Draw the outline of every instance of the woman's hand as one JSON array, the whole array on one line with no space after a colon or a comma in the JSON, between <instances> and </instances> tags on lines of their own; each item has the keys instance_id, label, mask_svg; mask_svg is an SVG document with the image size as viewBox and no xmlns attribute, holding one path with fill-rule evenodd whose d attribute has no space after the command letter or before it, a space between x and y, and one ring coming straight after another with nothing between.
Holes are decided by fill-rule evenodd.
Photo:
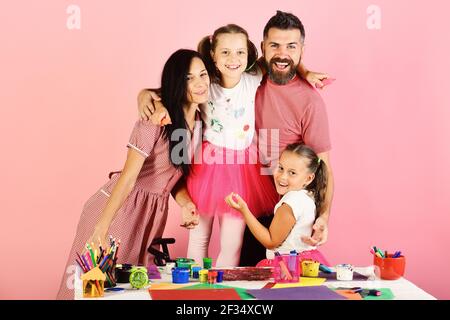
<instances>
[{"instance_id":1,"label":"woman's hand","mask_svg":"<svg viewBox=\"0 0 450 320\"><path fill-rule=\"evenodd\" d=\"M197 211L197 209L194 203L192 202L188 202L188 203L183 206L182 205L181 211L182 209L182 223L180 226L184 227L188 229L192 229L196 227L195 226L199 224L199 215Z\"/></svg>"},{"instance_id":2,"label":"woman's hand","mask_svg":"<svg viewBox=\"0 0 450 320\"><path fill-rule=\"evenodd\" d=\"M329 78L329 76L328 74L310 71L307 71L305 77L305 78L312 86L317 88L322 89L326 86L325 85L322 81L325 79Z\"/></svg>"},{"instance_id":3,"label":"woman's hand","mask_svg":"<svg viewBox=\"0 0 450 320\"><path fill-rule=\"evenodd\" d=\"M247 204L239 195L235 193L230 193L225 199L226 202L230 207L235 209L241 212L241 214L244 210L248 210L248 208Z\"/></svg>"},{"instance_id":4,"label":"woman's hand","mask_svg":"<svg viewBox=\"0 0 450 320\"><path fill-rule=\"evenodd\" d=\"M93 251L97 250L97 251L99 255L100 251L99 246L101 245L103 249L109 247L107 235L108 231L109 228L105 226L101 225L96 225L93 235L88 239L87 243L91 246ZM87 249L85 247L85 253Z\"/></svg>"},{"instance_id":5,"label":"woman's hand","mask_svg":"<svg viewBox=\"0 0 450 320\"><path fill-rule=\"evenodd\" d=\"M311 246L318 246L322 245L327 241L328 237L328 220L321 216L319 216L316 220L313 226L313 229L312 236L306 237L305 236L301 237L301 240L305 243Z\"/></svg>"}]
</instances>

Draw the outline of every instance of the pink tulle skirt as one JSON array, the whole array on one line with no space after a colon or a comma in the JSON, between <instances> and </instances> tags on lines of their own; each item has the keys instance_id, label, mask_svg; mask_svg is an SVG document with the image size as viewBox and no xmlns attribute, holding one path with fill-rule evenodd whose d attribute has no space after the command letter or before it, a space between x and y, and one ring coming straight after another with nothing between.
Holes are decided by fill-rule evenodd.
<instances>
[{"instance_id":1,"label":"pink tulle skirt","mask_svg":"<svg viewBox=\"0 0 450 320\"><path fill-rule=\"evenodd\" d=\"M298 254L299 255L300 261L307 260L313 260L318 262L326 266L331 266L329 263L319 250L307 250L309 251L304 251ZM263 259L255 266L260 267L270 267L274 266L274 260L272 259Z\"/></svg>"},{"instance_id":2,"label":"pink tulle skirt","mask_svg":"<svg viewBox=\"0 0 450 320\"><path fill-rule=\"evenodd\" d=\"M187 187L190 195L201 215L219 215L228 214L237 217L242 217L241 213L229 207L223 199L232 192L239 194L247 203L250 210L256 217L273 214L273 209L279 198L272 180L272 176L261 174L261 166L257 160L257 154L256 149L253 145L243 150L233 150L219 147L205 141L198 152L201 157L201 164L198 158L191 166L191 171L187 179Z\"/></svg>"}]
</instances>

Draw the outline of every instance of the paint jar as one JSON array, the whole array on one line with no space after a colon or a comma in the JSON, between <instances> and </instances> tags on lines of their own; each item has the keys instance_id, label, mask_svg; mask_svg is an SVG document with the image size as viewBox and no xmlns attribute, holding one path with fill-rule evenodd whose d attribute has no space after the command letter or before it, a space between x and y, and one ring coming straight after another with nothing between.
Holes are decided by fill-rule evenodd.
<instances>
[{"instance_id":1,"label":"paint jar","mask_svg":"<svg viewBox=\"0 0 450 320\"><path fill-rule=\"evenodd\" d=\"M392 258L393 254L388 254L388 258L381 258L375 255L374 258L374 269L375 275L379 278L386 280L395 280L400 278L404 275L405 269L405 256L400 256L396 258Z\"/></svg>"},{"instance_id":2,"label":"paint jar","mask_svg":"<svg viewBox=\"0 0 450 320\"><path fill-rule=\"evenodd\" d=\"M344 281L349 281L353 280L353 266L349 264L340 264L335 267L336 269L336 276L337 280Z\"/></svg>"},{"instance_id":3,"label":"paint jar","mask_svg":"<svg viewBox=\"0 0 450 320\"><path fill-rule=\"evenodd\" d=\"M204 269L203 269L199 271L199 277L200 283L207 283L208 281L208 270Z\"/></svg>"},{"instance_id":4,"label":"paint jar","mask_svg":"<svg viewBox=\"0 0 450 320\"><path fill-rule=\"evenodd\" d=\"M208 282L209 284L213 284L216 283L217 277L217 271L209 270L208 275Z\"/></svg>"},{"instance_id":5,"label":"paint jar","mask_svg":"<svg viewBox=\"0 0 450 320\"><path fill-rule=\"evenodd\" d=\"M192 270L192 278L197 279L199 279L199 272L201 269L201 267L199 266L193 266L191 270Z\"/></svg>"},{"instance_id":6,"label":"paint jar","mask_svg":"<svg viewBox=\"0 0 450 320\"><path fill-rule=\"evenodd\" d=\"M177 268L179 267L172 269L172 282L175 283L188 283L189 281L189 276L190 272L188 268Z\"/></svg>"},{"instance_id":7,"label":"paint jar","mask_svg":"<svg viewBox=\"0 0 450 320\"><path fill-rule=\"evenodd\" d=\"M176 261L177 267L182 268L186 268L190 269L191 267L191 265L195 264L195 260L194 259L184 258L177 258Z\"/></svg>"},{"instance_id":8,"label":"paint jar","mask_svg":"<svg viewBox=\"0 0 450 320\"><path fill-rule=\"evenodd\" d=\"M223 270L218 270L217 273L217 282L219 283L223 282L223 278L224 272Z\"/></svg>"},{"instance_id":9,"label":"paint jar","mask_svg":"<svg viewBox=\"0 0 450 320\"><path fill-rule=\"evenodd\" d=\"M164 268L165 273L170 275L171 273L172 275L172 269L176 267L176 264L173 262L167 262Z\"/></svg>"},{"instance_id":10,"label":"paint jar","mask_svg":"<svg viewBox=\"0 0 450 320\"><path fill-rule=\"evenodd\" d=\"M274 260L274 264L273 275L275 283L294 283L299 282L300 269L299 266L299 255L281 254L283 255L275 255Z\"/></svg>"},{"instance_id":11,"label":"paint jar","mask_svg":"<svg viewBox=\"0 0 450 320\"><path fill-rule=\"evenodd\" d=\"M301 262L302 276L307 277L318 277L319 273L319 271L320 263L316 261L310 260L304 260Z\"/></svg>"},{"instance_id":12,"label":"paint jar","mask_svg":"<svg viewBox=\"0 0 450 320\"><path fill-rule=\"evenodd\" d=\"M206 269L211 269L212 267L212 258L205 257L204 259L203 257L203 268Z\"/></svg>"}]
</instances>

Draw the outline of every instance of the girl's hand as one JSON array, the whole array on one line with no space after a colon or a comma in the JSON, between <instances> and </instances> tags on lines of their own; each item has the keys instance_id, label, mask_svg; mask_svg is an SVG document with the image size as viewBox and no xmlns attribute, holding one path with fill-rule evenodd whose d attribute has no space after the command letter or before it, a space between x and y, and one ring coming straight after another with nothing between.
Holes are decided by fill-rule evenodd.
<instances>
[{"instance_id":1,"label":"girl's hand","mask_svg":"<svg viewBox=\"0 0 450 320\"><path fill-rule=\"evenodd\" d=\"M195 226L199 224L199 215L196 208L195 204L191 202L188 202L188 203L184 205L181 209L182 209L182 223L180 226L188 229L192 229L196 227Z\"/></svg>"},{"instance_id":2,"label":"girl's hand","mask_svg":"<svg viewBox=\"0 0 450 320\"><path fill-rule=\"evenodd\" d=\"M309 70L306 74L305 79L314 87L322 89L326 86L325 85L322 81L325 79L329 78L329 76L328 74L310 71Z\"/></svg>"},{"instance_id":3,"label":"girl's hand","mask_svg":"<svg viewBox=\"0 0 450 320\"><path fill-rule=\"evenodd\" d=\"M248 208L247 204L239 195L235 193L230 193L225 199L226 202L230 207L235 209L241 212Z\"/></svg>"},{"instance_id":4,"label":"girl's hand","mask_svg":"<svg viewBox=\"0 0 450 320\"><path fill-rule=\"evenodd\" d=\"M139 114L141 119L145 121L151 120L154 125L164 126L171 123L171 119L167 110L161 103L161 98L153 91L145 89L139 93L138 98L138 108Z\"/></svg>"},{"instance_id":5,"label":"girl's hand","mask_svg":"<svg viewBox=\"0 0 450 320\"><path fill-rule=\"evenodd\" d=\"M156 125L164 126L172 123L171 120L170 116L167 109L165 108L161 102L155 100L154 104L156 107L156 109L151 116L150 119L153 124Z\"/></svg>"}]
</instances>

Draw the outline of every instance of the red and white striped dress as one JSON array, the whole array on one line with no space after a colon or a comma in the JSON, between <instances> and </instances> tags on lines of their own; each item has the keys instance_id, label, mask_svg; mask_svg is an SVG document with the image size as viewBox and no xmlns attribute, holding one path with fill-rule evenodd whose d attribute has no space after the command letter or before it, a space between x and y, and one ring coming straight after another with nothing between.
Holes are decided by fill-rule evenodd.
<instances>
[{"instance_id":1,"label":"red and white striped dress","mask_svg":"<svg viewBox=\"0 0 450 320\"><path fill-rule=\"evenodd\" d=\"M171 190L182 174L181 170L174 167L171 163L169 157L169 144L163 135L163 128L154 125L149 122L138 121L135 125L127 146L137 151L146 158L133 189L117 213L108 233L121 241L120 249L118 253L118 263L130 263L135 265L139 264L145 266L149 263L153 263L153 256L148 253L147 249L153 240L163 235L168 213L168 201ZM76 252L81 254L87 240L92 236L95 226L120 175L120 172L112 175L109 181L98 190L85 204L78 225L75 238L72 246L58 294L56 299L74 299L73 283L75 266Z\"/></svg>"}]
</instances>

